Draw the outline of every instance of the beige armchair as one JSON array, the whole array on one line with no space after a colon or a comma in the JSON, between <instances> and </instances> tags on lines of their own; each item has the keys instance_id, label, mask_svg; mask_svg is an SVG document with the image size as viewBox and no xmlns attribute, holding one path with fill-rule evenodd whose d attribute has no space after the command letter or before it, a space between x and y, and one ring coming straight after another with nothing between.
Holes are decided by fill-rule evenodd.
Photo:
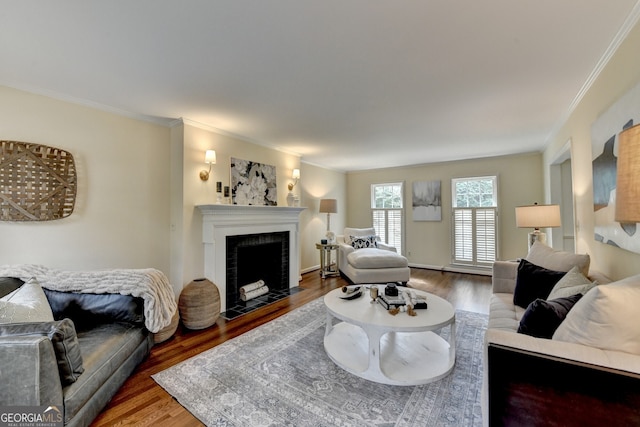
<instances>
[{"instance_id":1,"label":"beige armchair","mask_svg":"<svg viewBox=\"0 0 640 427\"><path fill-rule=\"evenodd\" d=\"M342 275L355 284L398 282L405 285L410 280L410 271L407 258L397 253L395 248L379 241L373 228L344 228L344 234L336 236L336 242L339 246L339 268Z\"/></svg>"}]
</instances>

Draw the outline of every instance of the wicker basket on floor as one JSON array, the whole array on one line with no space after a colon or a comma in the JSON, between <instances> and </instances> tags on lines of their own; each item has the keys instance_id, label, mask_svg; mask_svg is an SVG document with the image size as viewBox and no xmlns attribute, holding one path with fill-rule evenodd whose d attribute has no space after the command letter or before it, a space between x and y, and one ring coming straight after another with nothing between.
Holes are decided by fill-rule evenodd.
<instances>
[{"instance_id":1,"label":"wicker basket on floor","mask_svg":"<svg viewBox=\"0 0 640 427\"><path fill-rule=\"evenodd\" d=\"M193 280L183 289L180 296L178 305L182 322L185 327L189 329L204 329L214 324L219 317L221 305L219 292L217 286L212 282L205 278Z\"/></svg>"}]
</instances>

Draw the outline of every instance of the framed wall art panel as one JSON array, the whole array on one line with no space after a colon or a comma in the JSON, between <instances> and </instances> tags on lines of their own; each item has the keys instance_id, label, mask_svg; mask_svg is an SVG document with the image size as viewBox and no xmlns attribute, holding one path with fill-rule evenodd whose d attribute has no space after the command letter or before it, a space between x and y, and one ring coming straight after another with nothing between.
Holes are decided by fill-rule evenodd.
<instances>
[{"instance_id":1,"label":"framed wall art panel","mask_svg":"<svg viewBox=\"0 0 640 427\"><path fill-rule=\"evenodd\" d=\"M272 206L277 206L276 167L251 161L231 157L231 178L232 204L243 205Z\"/></svg>"},{"instance_id":2,"label":"framed wall art panel","mask_svg":"<svg viewBox=\"0 0 640 427\"><path fill-rule=\"evenodd\" d=\"M622 224L615 221L616 189L618 134L622 131L640 122L640 85L638 85L615 103L596 120L592 126L591 134L592 140L592 159L593 181L594 235L595 240L607 244L619 247L640 254L640 231L637 224Z\"/></svg>"},{"instance_id":3,"label":"framed wall art panel","mask_svg":"<svg viewBox=\"0 0 640 427\"><path fill-rule=\"evenodd\" d=\"M412 191L412 212L414 221L442 221L441 181L435 180L433 181L417 181L413 182Z\"/></svg>"}]
</instances>

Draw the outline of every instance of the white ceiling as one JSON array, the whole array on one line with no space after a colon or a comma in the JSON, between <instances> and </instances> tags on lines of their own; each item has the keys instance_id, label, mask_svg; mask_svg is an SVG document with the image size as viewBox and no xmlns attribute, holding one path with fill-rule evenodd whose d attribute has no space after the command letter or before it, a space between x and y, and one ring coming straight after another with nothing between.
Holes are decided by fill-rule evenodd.
<instances>
[{"instance_id":1,"label":"white ceiling","mask_svg":"<svg viewBox=\"0 0 640 427\"><path fill-rule=\"evenodd\" d=\"M185 118L255 142L300 154L303 161L340 170L358 170L542 150L620 38L638 18L638 0L230 0L4 1L0 18L0 84L169 123L176 118Z\"/></svg>"}]
</instances>

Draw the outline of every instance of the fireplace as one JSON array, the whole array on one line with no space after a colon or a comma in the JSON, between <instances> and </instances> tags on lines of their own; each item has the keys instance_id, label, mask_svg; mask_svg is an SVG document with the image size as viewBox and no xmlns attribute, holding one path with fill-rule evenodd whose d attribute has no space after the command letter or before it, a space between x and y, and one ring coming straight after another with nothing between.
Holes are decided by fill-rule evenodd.
<instances>
[{"instance_id":1,"label":"fireplace","mask_svg":"<svg viewBox=\"0 0 640 427\"><path fill-rule=\"evenodd\" d=\"M243 251L248 251L248 258L255 260L260 259L271 266L276 265L281 268L280 286L286 288L296 288L300 279L299 244L299 214L305 208L299 207L221 205L202 205L196 206L202 214L202 231L204 251L204 276L212 281L218 287L221 303L221 312L227 311L228 305L228 283L235 289L246 281L253 282L260 279L267 281L266 278L255 276L228 277L228 237L232 241L237 238L242 242ZM262 256L252 252L261 249L247 249L255 243L273 245L268 252L274 252L275 243L274 239L280 242L280 250L279 261L269 258L271 254ZM257 268L237 268L236 275L245 274ZM284 263L282 257L288 258Z\"/></svg>"},{"instance_id":2,"label":"fireplace","mask_svg":"<svg viewBox=\"0 0 640 427\"><path fill-rule=\"evenodd\" d=\"M289 231L280 232L227 236L226 241L226 307L232 307L242 302L240 296L240 287L260 281L263 281L270 291L275 291L289 288Z\"/></svg>"}]
</instances>

